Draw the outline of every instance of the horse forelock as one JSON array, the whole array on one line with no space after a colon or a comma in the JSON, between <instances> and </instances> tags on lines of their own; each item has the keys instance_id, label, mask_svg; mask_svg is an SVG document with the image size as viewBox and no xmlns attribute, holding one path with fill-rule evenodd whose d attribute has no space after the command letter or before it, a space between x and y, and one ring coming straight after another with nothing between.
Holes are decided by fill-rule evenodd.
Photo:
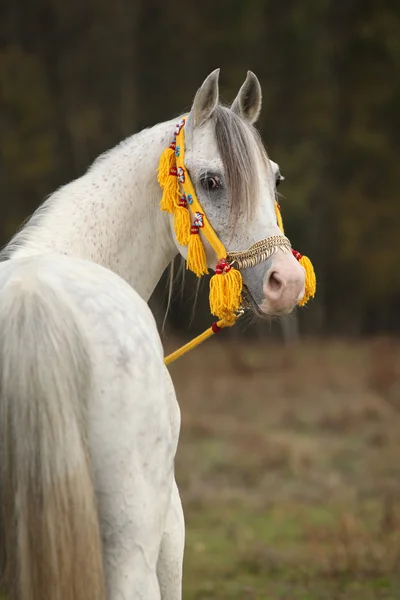
<instances>
[{"instance_id":1,"label":"horse forelock","mask_svg":"<svg viewBox=\"0 0 400 600\"><path fill-rule=\"evenodd\" d=\"M247 218L253 214L259 195L259 181L260 175L257 171L261 164L269 168L268 157L259 135L256 129L227 107L218 104L213 114L213 120L216 143L223 164L226 182L231 201L232 215L236 217L240 212Z\"/></svg>"}]
</instances>

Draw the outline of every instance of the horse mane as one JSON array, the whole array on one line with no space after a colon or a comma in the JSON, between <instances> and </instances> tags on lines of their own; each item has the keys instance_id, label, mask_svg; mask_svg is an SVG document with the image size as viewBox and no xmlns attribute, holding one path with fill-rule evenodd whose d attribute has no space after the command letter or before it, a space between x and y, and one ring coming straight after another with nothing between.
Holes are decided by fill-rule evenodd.
<instances>
[{"instance_id":1,"label":"horse mane","mask_svg":"<svg viewBox=\"0 0 400 600\"><path fill-rule=\"evenodd\" d=\"M39 227L45 212L47 212L52 196L50 196L35 210L33 214L26 219L15 234L4 247L0 252L0 263L11 258L18 248L23 247L28 240L33 229Z\"/></svg>"}]
</instances>

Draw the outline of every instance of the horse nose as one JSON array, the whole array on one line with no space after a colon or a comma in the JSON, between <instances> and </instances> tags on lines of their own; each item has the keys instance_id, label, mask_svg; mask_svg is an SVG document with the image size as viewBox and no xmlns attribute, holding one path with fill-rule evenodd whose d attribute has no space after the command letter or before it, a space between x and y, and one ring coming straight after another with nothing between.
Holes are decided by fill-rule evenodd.
<instances>
[{"instance_id":1,"label":"horse nose","mask_svg":"<svg viewBox=\"0 0 400 600\"><path fill-rule=\"evenodd\" d=\"M304 270L292 255L280 253L282 256L277 255L266 275L263 286L264 298L264 302L270 314L279 314L291 312L298 302L304 296L305 275Z\"/></svg>"}]
</instances>

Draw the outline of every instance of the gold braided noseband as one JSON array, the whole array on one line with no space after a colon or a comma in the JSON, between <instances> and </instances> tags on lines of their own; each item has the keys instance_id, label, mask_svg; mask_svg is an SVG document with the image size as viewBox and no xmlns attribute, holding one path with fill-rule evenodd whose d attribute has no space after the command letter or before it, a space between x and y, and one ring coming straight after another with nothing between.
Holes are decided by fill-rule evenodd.
<instances>
[{"instance_id":1,"label":"gold braided noseband","mask_svg":"<svg viewBox=\"0 0 400 600\"><path fill-rule=\"evenodd\" d=\"M241 270L253 267L260 263L264 262L271 256L280 250L287 253L292 251L290 240L285 236L270 236L252 245L247 251L241 252L230 252L226 259L230 266L234 266L240 270Z\"/></svg>"}]
</instances>

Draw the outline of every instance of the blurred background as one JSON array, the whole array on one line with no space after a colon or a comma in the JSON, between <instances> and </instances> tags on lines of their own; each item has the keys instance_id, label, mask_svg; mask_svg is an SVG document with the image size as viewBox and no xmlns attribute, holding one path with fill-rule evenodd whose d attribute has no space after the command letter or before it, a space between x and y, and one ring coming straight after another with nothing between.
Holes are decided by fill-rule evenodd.
<instances>
[{"instance_id":1,"label":"blurred background","mask_svg":"<svg viewBox=\"0 0 400 600\"><path fill-rule=\"evenodd\" d=\"M398 334L400 330L400 277L397 242L400 238L399 164L400 96L400 4L387 0L304 0L188 1L129 0L4 0L0 10L0 241L3 245L26 218L57 187L82 174L99 154L141 129L189 109L196 90L211 70L221 67L220 91L225 102L231 103L250 68L257 74L263 88L263 110L258 124L271 159L279 163L286 182L279 188L285 227L294 247L312 258L317 274L317 298L284 322L247 322L211 341L170 368L182 410L182 437L177 459L177 473L186 513L185 599L219 598L400 599L400 514L400 383ZM209 325L206 285L202 290L193 316L194 281L188 275L181 293L174 294L163 340L168 351ZM150 303L161 326L167 302L165 275Z\"/></svg>"}]
</instances>

